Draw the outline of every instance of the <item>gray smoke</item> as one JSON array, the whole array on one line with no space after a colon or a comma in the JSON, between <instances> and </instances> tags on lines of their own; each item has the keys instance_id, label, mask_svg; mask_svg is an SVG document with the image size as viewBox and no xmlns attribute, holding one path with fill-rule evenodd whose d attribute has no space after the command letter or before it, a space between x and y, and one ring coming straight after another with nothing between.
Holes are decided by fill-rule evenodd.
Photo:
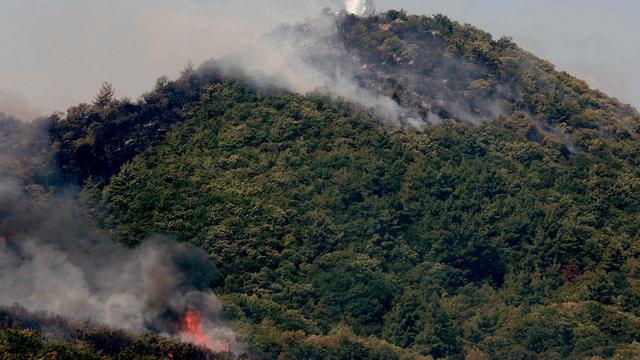
<instances>
[{"instance_id":1,"label":"gray smoke","mask_svg":"<svg viewBox=\"0 0 640 360\"><path fill-rule=\"evenodd\" d=\"M217 281L218 273L203 251L160 237L151 238L133 250L113 242L102 230L92 224L86 209L80 202L78 192L71 189L61 191L55 183L55 170L51 163L44 123L25 124L4 116L0 117L0 306L18 304L30 311L43 311L77 320L136 332L149 331L190 340L183 332L180 321L189 309L202 315L204 329L210 337L210 345L214 350L228 348L236 352L241 350L232 331L224 325L220 315L221 305L209 287Z\"/></svg>"},{"instance_id":2,"label":"gray smoke","mask_svg":"<svg viewBox=\"0 0 640 360\"><path fill-rule=\"evenodd\" d=\"M427 32L416 37L409 36L406 42L390 31L399 23L392 20L370 31L384 30L403 47L402 52L391 61L376 58L375 53L352 44L352 32L341 32L342 23L351 21L344 12L325 11L325 15L307 19L303 22L281 26L263 38L256 45L236 55L227 57L227 63L239 68L266 82L278 84L295 92L302 93L319 91L360 105L391 128L423 130L426 126L449 119L476 124L510 113L512 104L519 98L519 90L516 84L501 83L485 70L463 59L444 55L446 42L433 33ZM363 19L362 24L366 26L368 19ZM364 5L373 7L372 2Z\"/></svg>"},{"instance_id":3,"label":"gray smoke","mask_svg":"<svg viewBox=\"0 0 640 360\"><path fill-rule=\"evenodd\" d=\"M353 5L341 0L318 0L299 2L280 0L251 1L241 0L231 2L190 0L182 2L165 0L152 2L147 0L130 1L116 0L102 4L95 3L87 4L66 0L56 3L55 11L45 11L32 0L8 0L16 4L7 9L7 14L21 14L26 2L35 8L27 17L28 21L41 21L35 27L43 23L57 30L46 39L46 45L59 49L48 65L46 75L35 76L39 69L23 74L17 71L10 74L0 67L0 76L6 77L3 86L14 88L29 94L32 100L42 105L47 110L62 110L72 104L88 100L103 81L110 81L123 96L136 96L147 90L159 76L178 72L190 58L196 64L209 59L233 59L234 66L242 66L247 73L260 74L261 79L277 82L288 89L302 94L320 89L361 104L391 122L399 123L405 111L389 97L379 95L367 90L354 79L353 61L332 64L333 68L313 66L299 55L309 54L311 49L274 37L273 30L283 23L310 23L313 28L306 43L328 40L327 35L335 32L335 23L320 15L323 7L330 5L340 10L351 8L361 14L368 14L373 11L372 2L366 1ZM333 41L321 44L335 54L343 50ZM121 11L132 15L124 18L114 16ZM73 13L78 16L60 16ZM37 42L33 47L43 47ZM13 29L19 35L19 29Z\"/></svg>"},{"instance_id":4,"label":"gray smoke","mask_svg":"<svg viewBox=\"0 0 640 360\"><path fill-rule=\"evenodd\" d=\"M39 116L43 116L44 112L31 103L23 96L8 91L4 89L0 88L0 111L17 117L24 120L32 120Z\"/></svg>"},{"instance_id":5,"label":"gray smoke","mask_svg":"<svg viewBox=\"0 0 640 360\"><path fill-rule=\"evenodd\" d=\"M345 16L344 12L325 12L325 14L307 18L302 22L280 25L257 41L241 50L236 50L215 63L228 71L241 71L258 83L276 85L297 93L304 94L312 92L319 92L360 105L391 128L405 128L422 129L427 125L427 121L399 104L389 96L368 88L361 83L362 69L361 64L338 37L337 23Z\"/></svg>"}]
</instances>

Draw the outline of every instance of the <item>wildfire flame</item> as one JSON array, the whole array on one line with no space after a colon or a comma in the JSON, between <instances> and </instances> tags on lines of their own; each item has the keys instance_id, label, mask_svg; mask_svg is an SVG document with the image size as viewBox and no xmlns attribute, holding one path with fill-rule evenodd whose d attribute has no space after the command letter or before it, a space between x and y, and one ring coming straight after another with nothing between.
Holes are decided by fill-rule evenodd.
<instances>
[{"instance_id":1,"label":"wildfire flame","mask_svg":"<svg viewBox=\"0 0 640 360\"><path fill-rule=\"evenodd\" d=\"M201 316L191 309L187 309L186 313L182 320L182 338L192 343L209 349L216 352L230 352L231 345L229 341L223 340L217 340L213 338L203 329L202 320Z\"/></svg>"}]
</instances>

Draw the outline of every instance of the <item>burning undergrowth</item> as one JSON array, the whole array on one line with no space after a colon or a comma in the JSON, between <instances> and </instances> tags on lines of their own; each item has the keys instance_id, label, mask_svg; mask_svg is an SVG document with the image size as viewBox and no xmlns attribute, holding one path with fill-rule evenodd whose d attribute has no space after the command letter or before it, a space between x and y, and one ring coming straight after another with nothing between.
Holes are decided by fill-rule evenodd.
<instances>
[{"instance_id":1,"label":"burning undergrowth","mask_svg":"<svg viewBox=\"0 0 640 360\"><path fill-rule=\"evenodd\" d=\"M51 313L77 321L131 331L135 333L150 332L200 345L214 351L241 353L241 348L233 331L224 324L221 318L221 304L210 290L220 279L218 272L204 251L157 235L133 249L117 244L103 231L92 224L85 208L80 202L78 192L57 183L46 141L42 133L47 128L40 123L26 124L3 117L0 122L0 254L0 306L18 304L29 311Z\"/></svg>"},{"instance_id":2,"label":"burning undergrowth","mask_svg":"<svg viewBox=\"0 0 640 360\"><path fill-rule=\"evenodd\" d=\"M228 352L220 352L189 342L184 342L180 339L167 339L151 333L134 333L124 330L114 330L109 328L93 326L86 323L71 321L65 318L41 312L30 312L22 307L15 305L8 307L0 307L0 333L13 333L14 337L19 339L20 335L27 336L31 335L31 340L36 339L49 343L66 344L71 347L75 344L85 347L89 346L91 351L110 358L130 358L132 353L145 358L216 360L231 359L237 358ZM241 358L249 359L248 355Z\"/></svg>"}]
</instances>

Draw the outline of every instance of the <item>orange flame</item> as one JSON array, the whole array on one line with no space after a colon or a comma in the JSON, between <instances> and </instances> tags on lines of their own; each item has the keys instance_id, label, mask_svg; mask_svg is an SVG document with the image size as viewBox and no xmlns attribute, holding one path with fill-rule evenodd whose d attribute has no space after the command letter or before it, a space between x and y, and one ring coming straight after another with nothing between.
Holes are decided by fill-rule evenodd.
<instances>
[{"instance_id":1,"label":"orange flame","mask_svg":"<svg viewBox=\"0 0 640 360\"><path fill-rule=\"evenodd\" d=\"M195 344L209 348L208 343L208 336L203 332L201 323L201 319L199 315L190 309L188 309L186 314L183 319L184 332L186 332Z\"/></svg>"},{"instance_id":2,"label":"orange flame","mask_svg":"<svg viewBox=\"0 0 640 360\"><path fill-rule=\"evenodd\" d=\"M211 338L203 329L201 316L192 310L188 309L182 321L183 330L182 335L188 341L216 352L230 352L231 345L229 341L217 341Z\"/></svg>"}]
</instances>

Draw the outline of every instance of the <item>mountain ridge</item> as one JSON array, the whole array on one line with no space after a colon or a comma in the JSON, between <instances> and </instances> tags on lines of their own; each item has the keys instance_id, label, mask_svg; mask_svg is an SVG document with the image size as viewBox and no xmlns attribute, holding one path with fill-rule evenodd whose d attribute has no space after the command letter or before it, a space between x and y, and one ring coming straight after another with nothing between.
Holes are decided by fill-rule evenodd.
<instances>
[{"instance_id":1,"label":"mountain ridge","mask_svg":"<svg viewBox=\"0 0 640 360\"><path fill-rule=\"evenodd\" d=\"M303 45L297 54L305 62L318 62L318 57L329 64L344 63L347 73L357 69L351 76L363 89L376 93L374 100L393 99L403 113L401 122L416 118L426 125L448 119L477 123L518 111L522 111L536 119L538 131L565 138L588 136L589 129L597 128L600 136L629 136L638 139L640 114L632 108L589 88L585 82L578 80L563 72L556 72L552 64L539 59L520 49L507 38L494 41L490 35L468 25L460 25L441 15L431 17L409 16L401 11L390 11L385 14L367 18L358 18L352 15L337 20L338 30L335 38L326 39L324 35L314 40L322 45ZM141 121L123 119L142 116L162 124L157 126L147 123L147 129L155 129L161 133L170 125L184 118L184 107L197 102L200 87L210 81L220 81L226 68L214 61L204 65L197 71L188 68L179 79L172 83L163 78L157 83L154 91L143 96L140 103L111 104L112 116L120 117L121 126L135 125ZM53 118L52 136L60 148L58 161L63 168L70 166L66 173L80 173L81 178L92 176L109 178L108 174L90 174L74 165L75 157L82 157L74 147L87 146L80 139L90 139L89 124L79 125L83 132L72 136L74 143L63 141L65 127L75 122L87 122L93 116L98 122L93 132L101 132L99 124L110 124L109 120L99 120L101 115L82 113L91 108L73 107L61 122ZM112 173L122 164L151 144L143 143L133 149L106 172ZM307 36L314 32L303 25L279 31L294 37ZM109 163L109 154L101 154L102 148L96 147L88 151L92 161ZM415 38L427 37L438 44L434 49L402 38L403 34ZM330 84L339 73L334 69L312 64L319 73L324 73ZM175 99L160 106L153 104L154 96ZM175 107L168 119L162 119L163 110L162 106ZM251 83L251 76L236 70L232 74L246 78ZM346 54L342 49L326 51L326 43L335 44L328 48L346 48ZM578 139L568 139L570 149ZM155 138L146 129L144 137ZM368 54L370 62L363 60L363 53ZM130 144L119 144L120 148L130 148ZM124 114L113 114L113 110L122 110ZM474 109L474 103L478 103L481 109ZM151 108L135 116L143 108ZM503 84L501 78L511 79ZM110 131L119 134L117 127ZM374 118L379 115L374 107ZM397 79L406 80L401 85ZM435 53L430 56L426 49Z\"/></svg>"}]
</instances>

